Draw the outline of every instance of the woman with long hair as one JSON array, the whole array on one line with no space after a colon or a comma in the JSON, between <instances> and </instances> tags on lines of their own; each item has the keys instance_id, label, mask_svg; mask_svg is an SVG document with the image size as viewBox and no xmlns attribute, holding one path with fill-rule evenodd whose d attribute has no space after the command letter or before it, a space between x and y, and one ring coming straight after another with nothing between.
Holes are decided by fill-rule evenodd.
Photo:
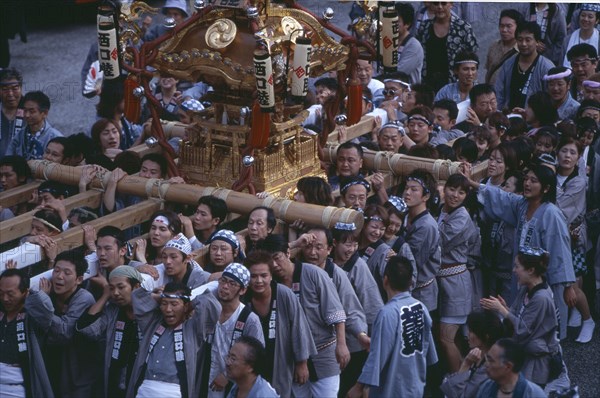
<instances>
[{"instance_id":1,"label":"woman with long hair","mask_svg":"<svg viewBox=\"0 0 600 398\"><path fill-rule=\"evenodd\" d=\"M543 165L538 165L530 168L525 174L523 180L523 196L518 195L471 181L473 187L479 190L478 197L483 206L485 214L494 220L501 220L515 227L517 232L515 238L514 247L527 246L539 247L545 250L552 250L553 254L550 258L546 277L554 293L555 304L560 312L560 319L567 320L568 308L574 306L576 302L576 293L572 285L575 281L570 244L570 237L564 217L560 209L555 205L556 199L556 175L550 168ZM516 293L516 280L513 279L511 297L505 298L507 303L512 304ZM566 322L562 321L560 325L560 338L566 338ZM462 166L461 170L467 177L470 173L470 168Z\"/></svg>"}]
</instances>

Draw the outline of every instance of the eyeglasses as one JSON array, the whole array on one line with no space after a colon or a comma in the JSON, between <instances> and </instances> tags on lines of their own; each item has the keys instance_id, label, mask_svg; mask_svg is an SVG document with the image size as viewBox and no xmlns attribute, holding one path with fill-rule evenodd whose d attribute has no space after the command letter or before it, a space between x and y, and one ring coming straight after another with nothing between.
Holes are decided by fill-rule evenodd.
<instances>
[{"instance_id":1,"label":"eyeglasses","mask_svg":"<svg viewBox=\"0 0 600 398\"><path fill-rule=\"evenodd\" d=\"M398 90L394 89L383 89L382 92L384 96L391 96L395 94Z\"/></svg>"},{"instance_id":2,"label":"eyeglasses","mask_svg":"<svg viewBox=\"0 0 600 398\"><path fill-rule=\"evenodd\" d=\"M218 283L221 284L225 284L229 286L231 288L240 287L240 284L237 282L228 278L224 277L220 277L218 280Z\"/></svg>"}]
</instances>

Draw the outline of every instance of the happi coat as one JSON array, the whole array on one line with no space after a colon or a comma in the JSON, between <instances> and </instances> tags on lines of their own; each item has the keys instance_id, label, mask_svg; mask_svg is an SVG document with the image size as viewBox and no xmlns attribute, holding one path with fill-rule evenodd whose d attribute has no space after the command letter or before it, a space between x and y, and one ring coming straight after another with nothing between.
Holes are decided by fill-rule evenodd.
<instances>
[{"instance_id":1,"label":"happi coat","mask_svg":"<svg viewBox=\"0 0 600 398\"><path fill-rule=\"evenodd\" d=\"M194 398L199 396L200 378L202 370L203 357L207 335L214 331L216 323L220 318L221 306L217 299L211 292L207 291L195 298L192 302L194 309L193 316L183 323L183 330L184 350L188 388L188 398ZM135 317L142 334L142 339L128 388L127 396L136 396L136 382L145 375L140 375L141 371L145 368L146 358L149 351L151 340L158 326L162 323L163 317L158 304L152 297L150 293L142 289L136 289L132 294L132 298Z\"/></svg>"},{"instance_id":2,"label":"happi coat","mask_svg":"<svg viewBox=\"0 0 600 398\"><path fill-rule=\"evenodd\" d=\"M381 309L374 323L369 355L358 380L359 383L369 386L369 397L422 397L425 385L427 366L437 362L437 356L431 331L432 321L427 309L422 303L410 296L410 292L402 292L397 294Z\"/></svg>"},{"instance_id":3,"label":"happi coat","mask_svg":"<svg viewBox=\"0 0 600 398\"><path fill-rule=\"evenodd\" d=\"M308 360L310 356L317 353L308 322L299 302L291 289L284 285L273 282L271 286L275 285L276 293L275 304L272 297L271 309L268 316L272 315L272 306L276 306L276 313L274 335L270 335L269 330L263 332L266 345L273 339L274 349L273 362L267 365L273 367L273 375L271 383L281 397L290 397L292 393L292 384L294 376L295 363ZM252 306L251 300L247 305Z\"/></svg>"}]
</instances>

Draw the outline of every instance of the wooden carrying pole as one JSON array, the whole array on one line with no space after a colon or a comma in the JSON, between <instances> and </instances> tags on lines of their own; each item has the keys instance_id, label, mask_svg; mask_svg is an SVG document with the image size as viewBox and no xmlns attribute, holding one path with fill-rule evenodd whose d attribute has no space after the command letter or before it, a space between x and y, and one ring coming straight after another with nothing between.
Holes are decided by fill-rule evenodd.
<instances>
[{"instance_id":1,"label":"wooden carrying pole","mask_svg":"<svg viewBox=\"0 0 600 398\"><path fill-rule=\"evenodd\" d=\"M265 206L273 209L276 217L289 224L301 218L308 225L317 225L331 228L338 222L355 223L358 229L362 228L364 221L362 213L350 209L346 209L329 206L325 207L316 205L301 203L285 199L270 197L262 199L247 193L238 192L223 188L205 187L188 184L170 184L163 180L155 179L148 179L137 176L127 176L120 180L117 186L117 192L136 196L157 198L172 202L184 204L196 204L200 197L210 195L218 197L225 201L230 212L247 214L254 208L258 206ZM81 170L73 167L60 165L41 160L30 160L29 164L35 177L40 178L45 175L48 179L71 185L77 185ZM110 176L110 172L96 177L92 183L93 188L105 186Z\"/></svg>"},{"instance_id":2,"label":"wooden carrying pole","mask_svg":"<svg viewBox=\"0 0 600 398\"><path fill-rule=\"evenodd\" d=\"M39 210L33 210L2 222L0 230L0 242L2 244L21 237L30 233L32 217ZM102 193L95 190L94 190L81 193L68 198L63 201L64 206L67 213L74 208L85 206L92 208L98 208L100 205Z\"/></svg>"},{"instance_id":3,"label":"wooden carrying pole","mask_svg":"<svg viewBox=\"0 0 600 398\"><path fill-rule=\"evenodd\" d=\"M437 160L417 157L413 157L401 154L379 151L364 150L363 163L364 167L370 170L381 171L388 171L398 176L404 176L409 174L416 169L424 169L430 172L436 180L446 180L450 175L459 173L460 162L454 162L447 160ZM473 167L471 175L471 178L476 181L485 177L487 172L487 160ZM338 145L325 147L323 153L323 160L329 162L335 162Z\"/></svg>"}]
</instances>

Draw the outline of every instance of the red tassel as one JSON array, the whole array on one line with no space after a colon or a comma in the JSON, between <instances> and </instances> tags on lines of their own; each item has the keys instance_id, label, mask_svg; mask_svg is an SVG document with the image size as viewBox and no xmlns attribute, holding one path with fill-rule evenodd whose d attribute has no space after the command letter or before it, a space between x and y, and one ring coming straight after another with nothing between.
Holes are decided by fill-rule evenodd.
<instances>
[{"instance_id":1,"label":"red tassel","mask_svg":"<svg viewBox=\"0 0 600 398\"><path fill-rule=\"evenodd\" d=\"M359 122L362 116L362 86L359 81L357 84L349 83L348 88L347 115L347 126L353 125Z\"/></svg>"},{"instance_id":2,"label":"red tassel","mask_svg":"<svg viewBox=\"0 0 600 398\"><path fill-rule=\"evenodd\" d=\"M257 100L255 101L252 110L252 120L251 133L249 139L249 145L255 149L262 149L267 146L270 133L271 114L266 112L262 112L261 108Z\"/></svg>"},{"instance_id":3,"label":"red tassel","mask_svg":"<svg viewBox=\"0 0 600 398\"><path fill-rule=\"evenodd\" d=\"M141 99L133 95L133 90L138 87L137 79L133 76L128 76L124 82L124 114L127 119L128 120L133 123L138 123L139 119L141 115Z\"/></svg>"}]
</instances>

